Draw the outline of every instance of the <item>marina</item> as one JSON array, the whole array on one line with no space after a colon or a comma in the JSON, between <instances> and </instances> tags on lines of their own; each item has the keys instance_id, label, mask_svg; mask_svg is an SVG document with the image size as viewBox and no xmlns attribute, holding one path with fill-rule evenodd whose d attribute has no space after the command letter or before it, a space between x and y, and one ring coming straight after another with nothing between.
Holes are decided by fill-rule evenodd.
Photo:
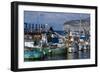
<instances>
[{"instance_id":1,"label":"marina","mask_svg":"<svg viewBox=\"0 0 100 73\"><path fill-rule=\"evenodd\" d=\"M82 32L77 32L67 31L69 32L61 31L53 31L55 30L51 27L49 27L49 29L44 28L48 25L46 24L44 25L39 25L35 27L37 29L34 29L32 25L30 28L32 30L28 31L25 30L24 43L25 50L24 51L24 59L26 62L29 61L43 61L47 60L45 61L50 60L63 60L67 59L65 60L76 59L86 59L90 58L90 53L89 36L88 36Z\"/></svg>"},{"instance_id":2,"label":"marina","mask_svg":"<svg viewBox=\"0 0 100 73\"><path fill-rule=\"evenodd\" d=\"M90 45L90 15L88 14L69 13L45 12L32 12L26 11L25 14L26 14L24 22L24 60L25 62L36 61L41 61L58 60L66 60L83 59L89 59L90 57L90 50L91 52Z\"/></svg>"}]
</instances>

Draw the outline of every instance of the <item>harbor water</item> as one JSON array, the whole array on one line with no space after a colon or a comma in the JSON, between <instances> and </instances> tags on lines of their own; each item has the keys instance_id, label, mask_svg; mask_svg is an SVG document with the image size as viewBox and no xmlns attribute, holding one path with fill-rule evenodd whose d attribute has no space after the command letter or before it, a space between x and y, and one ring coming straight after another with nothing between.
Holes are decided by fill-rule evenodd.
<instances>
[{"instance_id":1,"label":"harbor water","mask_svg":"<svg viewBox=\"0 0 100 73\"><path fill-rule=\"evenodd\" d=\"M90 50L89 49L85 50L83 50L75 52L69 52L63 49L62 50L60 49L61 50L57 49L50 49L52 50L46 49L48 50L41 50L43 51L36 50L32 50L28 51L30 50L25 50L24 53L24 60L25 62L29 61L27 62L31 61L29 62L34 61L44 61L57 60L68 60L81 59L89 59L90 57Z\"/></svg>"}]
</instances>

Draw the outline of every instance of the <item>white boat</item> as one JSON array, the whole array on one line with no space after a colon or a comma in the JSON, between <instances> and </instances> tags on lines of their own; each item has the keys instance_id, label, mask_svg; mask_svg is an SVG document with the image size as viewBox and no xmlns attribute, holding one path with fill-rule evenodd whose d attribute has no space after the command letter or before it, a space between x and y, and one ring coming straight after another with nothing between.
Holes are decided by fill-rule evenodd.
<instances>
[{"instance_id":1,"label":"white boat","mask_svg":"<svg viewBox=\"0 0 100 73\"><path fill-rule=\"evenodd\" d=\"M42 48L39 46L34 46L34 42L25 42L24 45L25 47L32 48Z\"/></svg>"},{"instance_id":2,"label":"white boat","mask_svg":"<svg viewBox=\"0 0 100 73\"><path fill-rule=\"evenodd\" d=\"M34 47L34 44L33 46L34 42L25 42L24 45L26 47Z\"/></svg>"}]
</instances>

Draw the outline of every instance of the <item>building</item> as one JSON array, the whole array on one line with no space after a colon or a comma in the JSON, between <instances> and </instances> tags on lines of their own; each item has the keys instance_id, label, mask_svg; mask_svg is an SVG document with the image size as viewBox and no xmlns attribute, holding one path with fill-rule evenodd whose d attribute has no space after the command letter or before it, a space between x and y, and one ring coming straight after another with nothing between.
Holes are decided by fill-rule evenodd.
<instances>
[{"instance_id":1,"label":"building","mask_svg":"<svg viewBox=\"0 0 100 73\"><path fill-rule=\"evenodd\" d=\"M85 31L83 30L88 31L90 31L90 18L86 18L86 19L77 20L73 20L65 22L64 25L64 29L66 32L71 31L75 31L73 32L78 31Z\"/></svg>"}]
</instances>

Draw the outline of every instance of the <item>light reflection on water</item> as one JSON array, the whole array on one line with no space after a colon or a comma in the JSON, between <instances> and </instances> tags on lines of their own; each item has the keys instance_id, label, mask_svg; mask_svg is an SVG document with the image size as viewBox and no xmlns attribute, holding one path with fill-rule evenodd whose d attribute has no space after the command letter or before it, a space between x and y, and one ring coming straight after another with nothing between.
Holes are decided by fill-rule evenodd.
<instances>
[{"instance_id":1,"label":"light reflection on water","mask_svg":"<svg viewBox=\"0 0 100 73\"><path fill-rule=\"evenodd\" d=\"M89 59L90 57L90 50L82 50L84 51L70 52L72 53L67 52L62 54L57 54L47 55L40 59L36 60L35 61L40 61L53 60L65 60L78 59ZM28 56L30 54L29 50L27 53L25 53L23 54ZM30 52L32 53L33 52L34 56L35 54L35 52L33 51ZM29 61L33 61L35 60L27 60ZM36 53L37 55L38 58L38 53Z\"/></svg>"},{"instance_id":2,"label":"light reflection on water","mask_svg":"<svg viewBox=\"0 0 100 73\"><path fill-rule=\"evenodd\" d=\"M66 59L64 60L71 59L89 59L90 57L90 51L86 50L84 51L79 51L75 53L73 52L74 53L70 53L59 55L55 55L46 57L45 60L62 60Z\"/></svg>"},{"instance_id":3,"label":"light reflection on water","mask_svg":"<svg viewBox=\"0 0 100 73\"><path fill-rule=\"evenodd\" d=\"M68 53L67 56L68 54L67 59L89 59L90 57L90 51L89 50L85 50L83 51L79 51L76 53Z\"/></svg>"}]
</instances>

